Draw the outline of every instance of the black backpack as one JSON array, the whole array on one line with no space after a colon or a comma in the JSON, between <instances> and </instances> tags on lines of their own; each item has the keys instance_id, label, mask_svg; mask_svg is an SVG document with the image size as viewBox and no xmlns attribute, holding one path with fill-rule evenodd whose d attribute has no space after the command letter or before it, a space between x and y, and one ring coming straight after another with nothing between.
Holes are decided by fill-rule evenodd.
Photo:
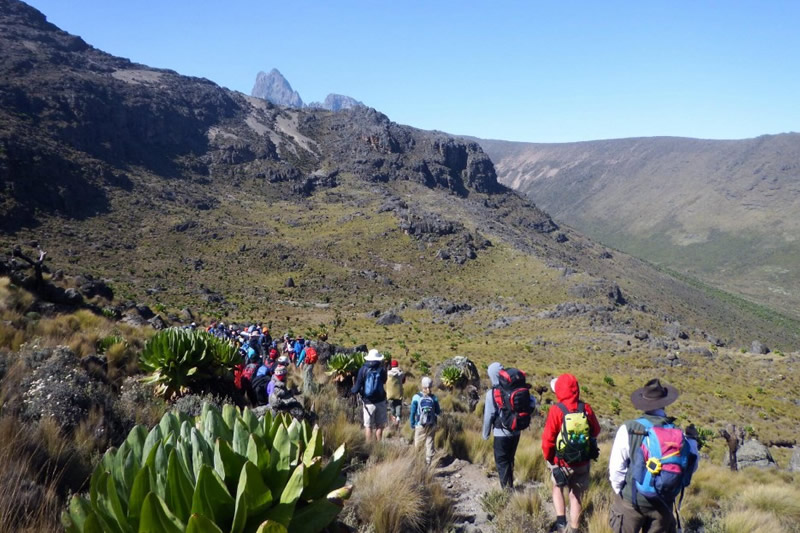
<instances>
[{"instance_id":1,"label":"black backpack","mask_svg":"<svg viewBox=\"0 0 800 533\"><path fill-rule=\"evenodd\" d=\"M519 431L529 427L532 413L532 405L530 391L531 385L526 383L526 376L521 370L510 368L499 371L499 385L493 388L493 399L497 412L494 426L511 431Z\"/></svg>"}]
</instances>

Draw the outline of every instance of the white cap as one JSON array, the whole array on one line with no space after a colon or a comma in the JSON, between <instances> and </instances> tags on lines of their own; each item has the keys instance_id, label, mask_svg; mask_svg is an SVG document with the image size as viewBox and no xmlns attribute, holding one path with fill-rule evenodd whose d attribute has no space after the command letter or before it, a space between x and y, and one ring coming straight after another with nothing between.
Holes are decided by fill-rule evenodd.
<instances>
[{"instance_id":1,"label":"white cap","mask_svg":"<svg viewBox=\"0 0 800 533\"><path fill-rule=\"evenodd\" d=\"M556 392L555 389L558 378L557 376L550 381L550 386L551 390L555 393Z\"/></svg>"}]
</instances>

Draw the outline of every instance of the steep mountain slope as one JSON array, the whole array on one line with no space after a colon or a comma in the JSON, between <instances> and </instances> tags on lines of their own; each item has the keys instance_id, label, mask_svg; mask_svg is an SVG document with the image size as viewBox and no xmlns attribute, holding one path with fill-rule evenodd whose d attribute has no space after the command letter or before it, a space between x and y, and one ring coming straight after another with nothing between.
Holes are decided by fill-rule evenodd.
<instances>
[{"instance_id":1,"label":"steep mountain slope","mask_svg":"<svg viewBox=\"0 0 800 533\"><path fill-rule=\"evenodd\" d=\"M211 313L239 317L260 314L275 320L301 315L329 320L338 312L358 328L386 333L378 341L397 343L395 335L364 318L365 312L392 310L410 317L413 329L426 322L425 338L447 339L463 353L484 353L483 331L506 349L531 339L531 331L551 333L573 349L584 350L587 342L647 358L680 347L680 342L746 344L758 337L786 351L799 344L797 324L773 315L754 316L750 309L673 278L623 254L611 253L571 230L559 230L546 213L498 183L492 163L476 143L395 124L374 109L358 108L341 112L284 108L165 70L153 69L105 54L48 24L41 14L19 2L1 2L0 43L4 51L0 66L0 173L4 186L0 220L3 246L36 240L50 252L51 269L66 267L110 279L118 296L156 304L170 313L186 305ZM469 305L469 315L430 320L431 297ZM635 348L625 348L638 330L652 332ZM681 341L663 327L686 330Z\"/></svg>"},{"instance_id":2,"label":"steep mountain slope","mask_svg":"<svg viewBox=\"0 0 800 533\"><path fill-rule=\"evenodd\" d=\"M610 245L651 261L680 271L797 317L800 306L799 271L800 191L800 134L793 133L735 141L721 141L675 138L641 138L561 144L536 144L481 140L481 144L494 161L501 182L535 199L554 218Z\"/></svg>"}]
</instances>

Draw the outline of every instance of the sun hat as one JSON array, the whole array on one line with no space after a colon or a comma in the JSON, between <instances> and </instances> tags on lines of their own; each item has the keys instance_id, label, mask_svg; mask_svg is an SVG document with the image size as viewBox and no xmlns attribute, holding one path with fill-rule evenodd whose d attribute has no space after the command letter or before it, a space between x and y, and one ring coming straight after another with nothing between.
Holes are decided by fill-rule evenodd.
<instances>
[{"instance_id":1,"label":"sun hat","mask_svg":"<svg viewBox=\"0 0 800 533\"><path fill-rule=\"evenodd\" d=\"M289 363L289 358L284 355L281 356L277 358L277 365L282 366L287 366Z\"/></svg>"},{"instance_id":2,"label":"sun hat","mask_svg":"<svg viewBox=\"0 0 800 533\"><path fill-rule=\"evenodd\" d=\"M369 350L368 354L365 358L365 361L382 361L384 357L383 356L377 349L373 349Z\"/></svg>"},{"instance_id":3,"label":"sun hat","mask_svg":"<svg viewBox=\"0 0 800 533\"><path fill-rule=\"evenodd\" d=\"M278 366L274 371L274 375L279 376L285 376L287 373L287 368L284 366Z\"/></svg>"},{"instance_id":4,"label":"sun hat","mask_svg":"<svg viewBox=\"0 0 800 533\"><path fill-rule=\"evenodd\" d=\"M432 380L430 377L426 376L421 379L421 386L423 389L432 387Z\"/></svg>"},{"instance_id":5,"label":"sun hat","mask_svg":"<svg viewBox=\"0 0 800 533\"><path fill-rule=\"evenodd\" d=\"M662 385L658 379L651 379L642 387L634 391L631 396L631 401L635 408L644 412L662 408L674 402L679 397L679 391L673 386L666 384Z\"/></svg>"},{"instance_id":6,"label":"sun hat","mask_svg":"<svg viewBox=\"0 0 800 533\"><path fill-rule=\"evenodd\" d=\"M394 358L391 362L391 367L397 367L399 366L399 362L395 359Z\"/></svg>"}]
</instances>

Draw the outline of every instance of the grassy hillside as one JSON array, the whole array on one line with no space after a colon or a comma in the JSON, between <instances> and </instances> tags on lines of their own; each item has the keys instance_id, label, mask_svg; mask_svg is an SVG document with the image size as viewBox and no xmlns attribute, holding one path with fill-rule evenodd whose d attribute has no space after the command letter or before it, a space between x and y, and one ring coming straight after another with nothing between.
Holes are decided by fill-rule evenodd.
<instances>
[{"instance_id":1,"label":"grassy hillside","mask_svg":"<svg viewBox=\"0 0 800 533\"><path fill-rule=\"evenodd\" d=\"M797 317L799 299L797 263L800 253L796 239L800 219L795 214L800 206L799 176L800 134L787 134L737 141L717 141L675 138L644 138L547 145L498 141L480 141L495 163L500 181L528 195L558 220L618 249L680 271L724 289Z\"/></svg>"}]
</instances>

